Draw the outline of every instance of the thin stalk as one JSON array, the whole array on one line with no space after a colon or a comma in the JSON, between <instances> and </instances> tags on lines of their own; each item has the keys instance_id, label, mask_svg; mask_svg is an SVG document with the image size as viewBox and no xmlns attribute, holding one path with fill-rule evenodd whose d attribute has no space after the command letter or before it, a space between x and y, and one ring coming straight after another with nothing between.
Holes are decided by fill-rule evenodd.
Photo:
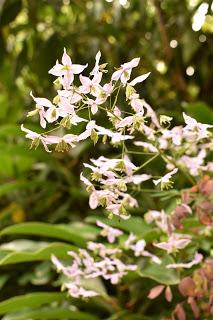
<instances>
[{"instance_id":1,"label":"thin stalk","mask_svg":"<svg viewBox=\"0 0 213 320\"><path fill-rule=\"evenodd\" d=\"M147 165L160 155L159 153L157 154L156 154L144 163L137 169L134 171L134 173L145 167Z\"/></svg>"}]
</instances>

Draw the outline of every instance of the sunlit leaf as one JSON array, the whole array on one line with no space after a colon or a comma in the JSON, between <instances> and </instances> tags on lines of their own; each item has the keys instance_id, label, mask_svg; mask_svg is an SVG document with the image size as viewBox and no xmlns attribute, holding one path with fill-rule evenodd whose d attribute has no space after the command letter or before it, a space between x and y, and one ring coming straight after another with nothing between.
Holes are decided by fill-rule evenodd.
<instances>
[{"instance_id":1,"label":"sunlit leaf","mask_svg":"<svg viewBox=\"0 0 213 320\"><path fill-rule=\"evenodd\" d=\"M173 269L168 269L167 270L166 265L174 263L174 260L170 257L172 256L167 255L162 259L162 263L158 264L154 263L149 260L143 261L143 264L140 265L140 276L143 277L152 279L160 283L167 285L171 285L178 284L180 280L179 277L177 270Z\"/></svg>"},{"instance_id":2,"label":"sunlit leaf","mask_svg":"<svg viewBox=\"0 0 213 320\"><path fill-rule=\"evenodd\" d=\"M34 252L25 251L19 252L16 251L8 254L0 260L0 266L11 264L21 263L26 262L32 262L37 261L50 260L52 254L56 255L59 258L64 259L62 258L67 258L67 252L72 250L76 250L76 248L70 245L63 243L52 243Z\"/></svg>"},{"instance_id":3,"label":"sunlit leaf","mask_svg":"<svg viewBox=\"0 0 213 320\"><path fill-rule=\"evenodd\" d=\"M85 246L86 242L85 237L84 239L83 234L84 233L80 234L79 230L75 230L74 227L68 225L54 225L46 223L36 222L25 222L27 223L22 223L15 225L10 226L2 230L0 233L1 236L8 235L30 235L48 237L62 240L70 242L77 244L81 246Z\"/></svg>"},{"instance_id":4,"label":"sunlit leaf","mask_svg":"<svg viewBox=\"0 0 213 320\"><path fill-rule=\"evenodd\" d=\"M0 302L0 315L2 315L11 312L9 313L14 312L22 310L27 307L30 308L35 308L43 305L46 304L54 302L61 302L65 300L66 298L66 293L46 292L35 292L37 293L33 293L19 296L11 298L7 300Z\"/></svg>"}]
</instances>

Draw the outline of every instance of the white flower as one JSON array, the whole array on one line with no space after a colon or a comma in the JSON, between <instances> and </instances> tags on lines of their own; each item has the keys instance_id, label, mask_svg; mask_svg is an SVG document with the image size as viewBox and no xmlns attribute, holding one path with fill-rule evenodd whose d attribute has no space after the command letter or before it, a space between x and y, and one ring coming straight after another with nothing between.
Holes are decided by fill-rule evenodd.
<instances>
[{"instance_id":1,"label":"white flower","mask_svg":"<svg viewBox=\"0 0 213 320\"><path fill-rule=\"evenodd\" d=\"M167 242L155 243L153 244L154 246L163 250L167 251L168 254L175 252L178 250L185 248L191 241L191 237L188 235L174 233L168 238Z\"/></svg>"},{"instance_id":2,"label":"white flower","mask_svg":"<svg viewBox=\"0 0 213 320\"><path fill-rule=\"evenodd\" d=\"M213 125L199 123L193 118L192 118L184 113L183 112L183 117L186 124L186 125L183 129L187 139L187 137L188 137L196 139L203 139L209 137L209 131L206 129L213 128Z\"/></svg>"},{"instance_id":3,"label":"white flower","mask_svg":"<svg viewBox=\"0 0 213 320\"><path fill-rule=\"evenodd\" d=\"M165 175L161 178L157 180L153 180L153 182L156 186L157 185L160 183L161 185L161 189L166 188L170 186L171 186L172 182L170 180L173 175L177 173L178 169L176 168L174 169L170 172Z\"/></svg>"},{"instance_id":4,"label":"white flower","mask_svg":"<svg viewBox=\"0 0 213 320\"><path fill-rule=\"evenodd\" d=\"M100 221L96 221L97 226L101 227L102 228L103 228L100 234L108 239L109 243L111 243L115 242L116 238L123 234L124 233L120 230L115 228L113 228L105 224Z\"/></svg>"},{"instance_id":5,"label":"white flower","mask_svg":"<svg viewBox=\"0 0 213 320\"><path fill-rule=\"evenodd\" d=\"M169 269L187 268L188 269L195 265L199 264L203 259L203 255L198 253L199 252L196 252L194 258L191 262L185 263L178 263L170 264L166 266Z\"/></svg>"},{"instance_id":6,"label":"white flower","mask_svg":"<svg viewBox=\"0 0 213 320\"><path fill-rule=\"evenodd\" d=\"M62 58L62 64L61 64L57 61L55 66L49 70L49 73L56 76L61 78L61 80L62 84L65 89L69 89L72 82L73 82L74 78L74 74L79 74L87 67L87 63L86 65L73 64L71 60L71 59L66 52L66 50L64 47L64 52Z\"/></svg>"},{"instance_id":7,"label":"white flower","mask_svg":"<svg viewBox=\"0 0 213 320\"><path fill-rule=\"evenodd\" d=\"M130 86L134 86L138 83L140 83L147 79L149 76L151 72L149 72L147 73L137 77L129 83Z\"/></svg>"},{"instance_id":8,"label":"white flower","mask_svg":"<svg viewBox=\"0 0 213 320\"><path fill-rule=\"evenodd\" d=\"M130 61L130 62L122 64L120 68L112 74L112 78L110 78L114 81L116 81L120 79L122 84L125 85L130 78L131 73L133 68L138 66L140 59L141 58L135 58Z\"/></svg>"}]
</instances>

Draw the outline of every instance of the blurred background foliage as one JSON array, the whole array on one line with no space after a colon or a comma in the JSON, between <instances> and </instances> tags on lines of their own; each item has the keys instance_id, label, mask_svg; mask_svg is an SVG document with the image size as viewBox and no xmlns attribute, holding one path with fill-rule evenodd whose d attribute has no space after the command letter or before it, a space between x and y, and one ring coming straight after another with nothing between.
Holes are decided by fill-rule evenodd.
<instances>
[{"instance_id":1,"label":"blurred background foliage","mask_svg":"<svg viewBox=\"0 0 213 320\"><path fill-rule=\"evenodd\" d=\"M87 193L79 185L79 174L82 168L79 164L87 160L93 152L99 152L87 142L68 154L48 154L40 148L36 150L28 150L28 143L20 129L20 124L25 122L26 126L39 130L38 122L31 120L25 120L27 112L33 108L34 104L29 94L32 89L34 96L42 96L52 99L54 95L52 83L53 77L48 75L48 71L62 55L64 46L72 57L73 61L83 64L87 62L92 66L96 52L101 49L103 62L109 62L109 69L135 57L141 57L141 62L137 72L139 74L151 71L151 75L142 88L141 95L160 113L172 115L177 122L181 122L181 111L185 111L199 120L211 124L213 120L212 104L213 100L213 1L189 0L63 0L0 0L0 226L2 227L27 221L41 221L51 223L74 223L88 215ZM3 268L0 277L0 287L5 286L1 300L16 294L33 291L33 286L37 286L41 290L48 289L51 276L47 260L42 263L29 266L27 275L25 265L19 265ZM144 208L157 206L157 199L144 197ZM22 244L15 243L13 249ZM28 243L21 243L26 247Z\"/></svg>"}]
</instances>

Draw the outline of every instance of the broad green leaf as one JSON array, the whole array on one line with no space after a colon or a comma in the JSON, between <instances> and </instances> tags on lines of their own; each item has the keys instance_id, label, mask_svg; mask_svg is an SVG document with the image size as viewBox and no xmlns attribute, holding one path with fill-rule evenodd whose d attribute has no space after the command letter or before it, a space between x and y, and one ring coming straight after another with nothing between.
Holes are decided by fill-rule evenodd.
<instances>
[{"instance_id":1,"label":"broad green leaf","mask_svg":"<svg viewBox=\"0 0 213 320\"><path fill-rule=\"evenodd\" d=\"M66 298L66 293L48 292L35 292L37 293L33 293L14 297L1 302L0 303L0 315L2 315L10 312L16 312L22 310L27 307L30 308L35 308L49 303L56 302L63 302Z\"/></svg>"},{"instance_id":2,"label":"broad green leaf","mask_svg":"<svg viewBox=\"0 0 213 320\"><path fill-rule=\"evenodd\" d=\"M167 285L174 285L179 283L179 276L178 272L174 269L168 269L167 270L166 265L174 263L174 261L169 255L162 258L162 263L160 264L152 263L152 262L148 260L144 261L144 265L139 266L140 270L139 274L140 274L141 277L148 278L152 279L160 283Z\"/></svg>"},{"instance_id":3,"label":"broad green leaf","mask_svg":"<svg viewBox=\"0 0 213 320\"><path fill-rule=\"evenodd\" d=\"M63 307L58 308L43 308L14 314L9 314L5 316L2 320L27 320L25 319L36 320L57 319L57 320L61 319L78 320L97 320L99 319L95 316L85 312L74 311L70 308L65 307Z\"/></svg>"},{"instance_id":4,"label":"broad green leaf","mask_svg":"<svg viewBox=\"0 0 213 320\"><path fill-rule=\"evenodd\" d=\"M97 227L90 225L79 222L75 222L70 225L70 228L74 228L72 229L76 231L75 232L79 234L79 233L85 238L89 240L95 240L100 231L101 230Z\"/></svg>"},{"instance_id":5,"label":"broad green leaf","mask_svg":"<svg viewBox=\"0 0 213 320\"><path fill-rule=\"evenodd\" d=\"M213 112L211 108L204 102L200 101L201 102L196 102L187 104L185 108L187 113L188 114L193 117L198 121L202 123L207 123L212 124L213 122Z\"/></svg>"},{"instance_id":6,"label":"broad green leaf","mask_svg":"<svg viewBox=\"0 0 213 320\"><path fill-rule=\"evenodd\" d=\"M0 236L7 235L28 235L41 236L53 238L62 240L74 243L80 246L85 246L86 244L86 240L81 234L80 230L75 230L74 227L65 225L55 225L46 223L36 222L25 222L27 223L22 223L10 226L4 229L0 232Z\"/></svg>"},{"instance_id":7,"label":"broad green leaf","mask_svg":"<svg viewBox=\"0 0 213 320\"><path fill-rule=\"evenodd\" d=\"M38 241L34 241L26 239L20 239L5 243L4 242L1 246L0 244L0 249L2 249L8 251L18 252L27 251L36 251L43 248L49 244L48 242Z\"/></svg>"},{"instance_id":8,"label":"broad green leaf","mask_svg":"<svg viewBox=\"0 0 213 320\"><path fill-rule=\"evenodd\" d=\"M9 253L4 257L0 260L0 266L19 263L37 261L49 260L50 259L52 254L56 255L59 258L64 259L62 258L67 258L67 252L72 250L76 250L76 248L70 245L63 243L52 243L34 252L24 251L26 252L15 252Z\"/></svg>"},{"instance_id":9,"label":"broad green leaf","mask_svg":"<svg viewBox=\"0 0 213 320\"><path fill-rule=\"evenodd\" d=\"M81 282L82 286L87 289L89 290L96 291L100 296L104 297L108 297L108 295L106 291L105 287L101 279L102 278L93 278L91 279L82 279Z\"/></svg>"}]
</instances>

